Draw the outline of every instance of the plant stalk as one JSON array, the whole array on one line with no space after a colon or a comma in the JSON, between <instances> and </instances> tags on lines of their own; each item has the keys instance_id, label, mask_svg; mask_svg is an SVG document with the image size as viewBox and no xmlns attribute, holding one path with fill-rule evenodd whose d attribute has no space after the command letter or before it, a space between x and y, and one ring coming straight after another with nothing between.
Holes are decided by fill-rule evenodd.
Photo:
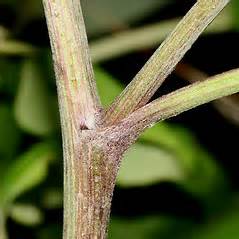
<instances>
[{"instance_id":1,"label":"plant stalk","mask_svg":"<svg viewBox=\"0 0 239 239\"><path fill-rule=\"evenodd\" d=\"M65 202L64 233L63 238L66 239L106 239L107 227L109 219L112 197L117 173L122 154L115 148L111 146L112 137L106 137L107 133L101 132L100 135L98 131L87 130L82 132L81 136L77 142L73 142L65 155L71 163L67 169L66 167L65 180Z\"/></svg>"},{"instance_id":2,"label":"plant stalk","mask_svg":"<svg viewBox=\"0 0 239 239\"><path fill-rule=\"evenodd\" d=\"M107 125L113 125L129 115L131 113L143 106L148 102L167 77L173 70L177 64L183 57L200 35L205 29L227 4L230 0L198 0L191 9L179 23L175 29L161 45L145 65L120 95L112 104L106 112L103 122Z\"/></svg>"},{"instance_id":3,"label":"plant stalk","mask_svg":"<svg viewBox=\"0 0 239 239\"><path fill-rule=\"evenodd\" d=\"M109 152L108 146L109 142L105 143L105 134L98 138L97 124L101 111L101 105L97 94L89 52L85 28L79 0L43 0L44 8L48 26L52 49L57 83L60 110L62 131L64 160L64 226L63 239L104 239L106 236L106 226L107 228L113 189L114 189L118 160L114 158L120 155L115 152Z\"/></svg>"},{"instance_id":4,"label":"plant stalk","mask_svg":"<svg viewBox=\"0 0 239 239\"><path fill-rule=\"evenodd\" d=\"M61 0L57 1L53 0L43 0L44 9L48 27L55 68L60 105L60 109L63 117L71 113L75 121L74 124L78 130L85 129L92 129L96 127L97 123L97 117L101 107L99 98L97 93L92 64L89 53L89 49L84 22L79 0ZM70 112L62 112L66 110Z\"/></svg>"},{"instance_id":5,"label":"plant stalk","mask_svg":"<svg viewBox=\"0 0 239 239\"><path fill-rule=\"evenodd\" d=\"M198 106L223 97L234 94L239 92L239 69L236 69L211 77L204 81L195 83L186 87L184 87L169 94L157 99L132 113L131 115L123 120L121 124L127 125L128 131L132 130L132 132L138 131L138 135L147 128L158 122L175 116L181 113L189 110Z\"/></svg>"}]
</instances>

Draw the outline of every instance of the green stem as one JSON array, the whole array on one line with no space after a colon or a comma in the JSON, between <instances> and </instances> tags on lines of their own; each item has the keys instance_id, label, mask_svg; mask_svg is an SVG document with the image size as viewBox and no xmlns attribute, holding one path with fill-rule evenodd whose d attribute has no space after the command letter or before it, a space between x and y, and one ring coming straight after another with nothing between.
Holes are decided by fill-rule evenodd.
<instances>
[{"instance_id":1,"label":"green stem","mask_svg":"<svg viewBox=\"0 0 239 239\"><path fill-rule=\"evenodd\" d=\"M97 138L98 119L101 115L101 107L97 93L94 79L92 66L88 50L88 45L84 23L79 0L43 0L50 36L55 68L59 99L62 131L64 159L64 226L63 239L104 239L106 236L106 228L107 226L113 189L114 187L118 160L112 159L112 157L118 154L113 153L113 156L107 152L107 143L102 139L106 136Z\"/></svg>"},{"instance_id":2,"label":"green stem","mask_svg":"<svg viewBox=\"0 0 239 239\"><path fill-rule=\"evenodd\" d=\"M63 239L105 239L106 237L112 198L117 172L121 155L116 152L113 148L109 148L110 143L107 138L107 133L99 135L99 131L83 131L78 143L75 144L72 150L73 152L68 155L68 160L71 155L73 162L69 169L66 169L65 180L65 193L64 232Z\"/></svg>"},{"instance_id":3,"label":"green stem","mask_svg":"<svg viewBox=\"0 0 239 239\"><path fill-rule=\"evenodd\" d=\"M56 74L60 105L62 116L63 118L68 114L72 115L76 129L77 130L84 128L92 129L96 127L97 123L97 117L101 107L99 98L97 93L92 64L90 59L88 43L80 2L79 0L61 0L57 1L49 0L43 0L46 18L48 27Z\"/></svg>"},{"instance_id":4,"label":"green stem","mask_svg":"<svg viewBox=\"0 0 239 239\"><path fill-rule=\"evenodd\" d=\"M175 29L153 55L132 81L121 94L112 104L106 112L105 117L103 121L105 125L111 125L116 123L126 117L137 109L145 105L168 76L173 70L177 63L183 58L184 54L188 51L199 36L204 30L226 5L229 0L198 0L196 3L180 22Z\"/></svg>"},{"instance_id":5,"label":"green stem","mask_svg":"<svg viewBox=\"0 0 239 239\"><path fill-rule=\"evenodd\" d=\"M230 96L224 97L213 102L214 106L217 110L217 111L231 122L237 125L239 125L239 107L238 103L239 95L233 95L235 96ZM199 82L204 80L208 78L207 74L192 66L187 64L179 64L177 68L176 69L176 74L180 76L181 78L186 80L191 83Z\"/></svg>"},{"instance_id":6,"label":"green stem","mask_svg":"<svg viewBox=\"0 0 239 239\"><path fill-rule=\"evenodd\" d=\"M196 83L193 84L178 90L172 93L162 97L150 103L131 114L128 118L124 119L122 122L132 129L138 128L138 133L141 133L145 128L149 127L157 122L164 120L201 105L209 102L229 95L234 94L239 92L239 68L210 78L202 82Z\"/></svg>"}]
</instances>

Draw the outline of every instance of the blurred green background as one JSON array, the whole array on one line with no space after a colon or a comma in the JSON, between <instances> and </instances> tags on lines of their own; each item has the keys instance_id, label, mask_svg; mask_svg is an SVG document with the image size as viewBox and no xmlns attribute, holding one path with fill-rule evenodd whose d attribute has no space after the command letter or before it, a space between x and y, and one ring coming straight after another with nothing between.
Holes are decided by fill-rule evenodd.
<instances>
[{"instance_id":1,"label":"blurred green background","mask_svg":"<svg viewBox=\"0 0 239 239\"><path fill-rule=\"evenodd\" d=\"M237 166L238 156L239 110L239 96L234 95L183 114L166 122L162 122L146 132L125 156L118 178L114 195L109 233L109 239L129 238L134 239L172 239L176 237L184 239L237 239L239 235L239 179ZM56 88L48 37L41 0L0 0L0 239L34 238L39 239L61 239L63 209L62 208L63 162L62 158L60 125L57 104ZM107 106L140 69L157 47L195 2L188 0L89 0L82 0L82 4L91 50L97 84L103 104ZM239 4L237 0L232 0L230 4L200 38L159 91L155 97L172 91L204 77L238 67L239 61L237 54L239 46Z\"/></svg>"}]
</instances>

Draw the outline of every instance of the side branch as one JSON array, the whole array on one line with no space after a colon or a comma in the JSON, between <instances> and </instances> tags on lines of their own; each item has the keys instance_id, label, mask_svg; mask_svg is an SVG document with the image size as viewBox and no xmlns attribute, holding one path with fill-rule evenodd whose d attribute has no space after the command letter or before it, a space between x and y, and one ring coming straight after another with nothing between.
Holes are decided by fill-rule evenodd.
<instances>
[{"instance_id":1,"label":"side branch","mask_svg":"<svg viewBox=\"0 0 239 239\"><path fill-rule=\"evenodd\" d=\"M177 115L183 112L222 97L237 93L239 92L239 69L234 70L212 77L211 76L208 80L190 85L160 98L137 110L125 119L120 124L125 126L130 134L138 136L142 131L150 126L155 123Z\"/></svg>"},{"instance_id":2,"label":"side branch","mask_svg":"<svg viewBox=\"0 0 239 239\"><path fill-rule=\"evenodd\" d=\"M121 94L112 104L107 111L103 122L107 125L111 125L118 122L137 109L145 105L167 77L173 70L176 65L182 58L203 31L225 6L230 0L198 0L196 4L192 8L180 22L176 28L162 44L142 69L133 80Z\"/></svg>"},{"instance_id":3,"label":"side branch","mask_svg":"<svg viewBox=\"0 0 239 239\"><path fill-rule=\"evenodd\" d=\"M94 79L93 70L89 55L88 44L83 17L79 0L59 0L55 1L51 0L43 0L44 8L49 30L50 37L55 67L61 112L65 115L69 113L74 120L74 124L77 130L86 128L90 129L95 128L96 122L97 121L96 117L99 111L100 106L99 99L97 95L96 87ZM65 112L66 109L71 109L67 112Z\"/></svg>"},{"instance_id":4,"label":"side branch","mask_svg":"<svg viewBox=\"0 0 239 239\"><path fill-rule=\"evenodd\" d=\"M213 104L214 106L220 114L226 118L232 123L239 125L239 106L238 104L239 94L234 94L236 95L224 97L214 101ZM186 64L179 64L177 68L176 67L176 72L181 78L186 80L191 83L199 82L204 80L208 78L207 74L206 74L200 70L190 65Z\"/></svg>"}]
</instances>

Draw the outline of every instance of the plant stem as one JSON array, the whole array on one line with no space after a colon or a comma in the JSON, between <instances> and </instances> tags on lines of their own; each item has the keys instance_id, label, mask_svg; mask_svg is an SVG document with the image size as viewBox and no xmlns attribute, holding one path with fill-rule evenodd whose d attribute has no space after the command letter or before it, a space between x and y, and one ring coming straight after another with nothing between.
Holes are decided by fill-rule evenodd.
<instances>
[{"instance_id":1,"label":"plant stem","mask_svg":"<svg viewBox=\"0 0 239 239\"><path fill-rule=\"evenodd\" d=\"M131 127L134 132L137 127L140 134L145 128L149 127L157 122L164 120L201 105L220 98L229 95L234 94L239 92L239 69L235 69L210 78L202 82L196 83L180 89L158 99L137 110L133 113L127 118L122 121L123 123L127 125L129 131Z\"/></svg>"},{"instance_id":2,"label":"plant stem","mask_svg":"<svg viewBox=\"0 0 239 239\"><path fill-rule=\"evenodd\" d=\"M236 95L224 97L214 101L213 104L217 111L231 122L237 125L239 125L239 106L238 104L239 94ZM207 74L192 66L187 64L179 64L177 68L176 69L176 73L177 75L191 83L196 83L194 82L202 81L208 78Z\"/></svg>"},{"instance_id":3,"label":"plant stem","mask_svg":"<svg viewBox=\"0 0 239 239\"><path fill-rule=\"evenodd\" d=\"M106 230L110 209L110 204L114 187L118 161L115 157L121 158L116 152L109 152L108 146L109 142L105 143L104 139L107 134L101 135L101 138L97 138L98 133L96 129L98 120L100 116L101 107L96 90L92 67L88 51L88 46L85 28L79 0L43 0L49 31L54 59L58 90L63 140L64 164L64 226L63 239L103 239L106 235Z\"/></svg>"},{"instance_id":4,"label":"plant stem","mask_svg":"<svg viewBox=\"0 0 239 239\"><path fill-rule=\"evenodd\" d=\"M65 205L64 232L63 239L102 239L106 238L107 227L109 218L112 196L120 160L121 160L121 154L111 146L110 141L106 138L107 133L102 133L99 137L99 132L89 130L83 131L79 141L74 143L71 148L72 152L66 151L72 158L70 168L66 169L65 178ZM112 136L108 138L112 140Z\"/></svg>"},{"instance_id":5,"label":"plant stem","mask_svg":"<svg viewBox=\"0 0 239 239\"><path fill-rule=\"evenodd\" d=\"M133 80L113 103L107 111L104 120L105 125L111 125L118 122L128 115L144 105L145 105L155 92L160 86L189 49L203 31L225 6L229 0L198 0L197 2L180 22L175 29L154 54Z\"/></svg>"},{"instance_id":6,"label":"plant stem","mask_svg":"<svg viewBox=\"0 0 239 239\"><path fill-rule=\"evenodd\" d=\"M100 102L97 93L93 70L89 54L89 50L85 27L79 0L61 0L57 1L53 0L43 0L46 18L47 20L53 55L55 70L57 78L57 82L59 97L61 111L64 110L70 111L69 113L75 115L73 116L76 128L78 130L86 128L88 129L92 129L96 127L98 114L100 110ZM67 112L61 112L64 116L68 114Z\"/></svg>"}]
</instances>

